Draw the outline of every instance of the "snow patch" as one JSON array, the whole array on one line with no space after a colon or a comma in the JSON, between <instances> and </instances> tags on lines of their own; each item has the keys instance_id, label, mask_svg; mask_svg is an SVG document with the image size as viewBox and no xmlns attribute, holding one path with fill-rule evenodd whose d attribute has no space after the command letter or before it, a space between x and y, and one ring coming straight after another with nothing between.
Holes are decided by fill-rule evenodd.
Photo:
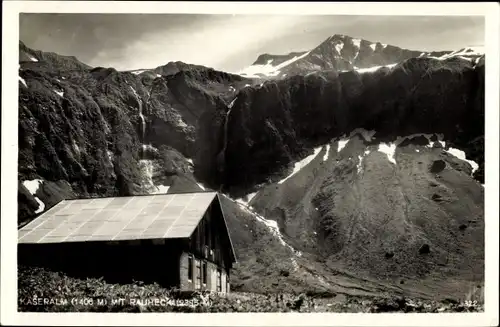
<instances>
[{"instance_id":1,"label":"snow patch","mask_svg":"<svg viewBox=\"0 0 500 327\"><path fill-rule=\"evenodd\" d=\"M358 73L372 73L384 67L388 68L392 68L398 63L393 63L395 64L391 64L382 66L375 66L367 68L355 69Z\"/></svg>"},{"instance_id":2,"label":"snow patch","mask_svg":"<svg viewBox=\"0 0 500 327\"><path fill-rule=\"evenodd\" d=\"M248 202L249 202L256 196L257 192L255 192L248 194L246 197Z\"/></svg>"},{"instance_id":3,"label":"snow patch","mask_svg":"<svg viewBox=\"0 0 500 327\"><path fill-rule=\"evenodd\" d=\"M34 62L38 62L38 59L37 59L33 56L28 55L29 59Z\"/></svg>"},{"instance_id":4,"label":"snow patch","mask_svg":"<svg viewBox=\"0 0 500 327\"><path fill-rule=\"evenodd\" d=\"M339 140L338 143L338 148L337 152L339 153L347 144L349 141L349 139L345 139L347 140Z\"/></svg>"},{"instance_id":5,"label":"snow patch","mask_svg":"<svg viewBox=\"0 0 500 327\"><path fill-rule=\"evenodd\" d=\"M327 144L326 147L326 151L323 157L323 161L326 161L328 159L329 155L330 148L330 144Z\"/></svg>"},{"instance_id":6,"label":"snow patch","mask_svg":"<svg viewBox=\"0 0 500 327\"><path fill-rule=\"evenodd\" d=\"M419 153L421 151L418 149L416 149L416 152Z\"/></svg>"},{"instance_id":7,"label":"snow patch","mask_svg":"<svg viewBox=\"0 0 500 327\"><path fill-rule=\"evenodd\" d=\"M471 165L472 169L472 175L479 167L479 166L475 161L469 160L466 157L466 155L464 151L454 148L450 148L446 150L446 151L459 159L467 162Z\"/></svg>"},{"instance_id":8,"label":"snow patch","mask_svg":"<svg viewBox=\"0 0 500 327\"><path fill-rule=\"evenodd\" d=\"M228 106L228 108L232 108L234 104L237 99L237 98L238 97L234 98Z\"/></svg>"},{"instance_id":9,"label":"snow patch","mask_svg":"<svg viewBox=\"0 0 500 327\"><path fill-rule=\"evenodd\" d=\"M371 47L374 52L376 48L376 44L374 43L373 43L371 44L370 45L370 49Z\"/></svg>"},{"instance_id":10,"label":"snow patch","mask_svg":"<svg viewBox=\"0 0 500 327\"><path fill-rule=\"evenodd\" d=\"M62 91L53 90L55 93L61 97L64 97L64 92Z\"/></svg>"},{"instance_id":11,"label":"snow patch","mask_svg":"<svg viewBox=\"0 0 500 327\"><path fill-rule=\"evenodd\" d=\"M382 42L382 47L385 48L387 47L387 44L383 44Z\"/></svg>"},{"instance_id":12,"label":"snow patch","mask_svg":"<svg viewBox=\"0 0 500 327\"><path fill-rule=\"evenodd\" d=\"M341 42L337 44L336 43L335 48L336 50L339 55L341 54L341 50L342 50L344 45L343 42Z\"/></svg>"},{"instance_id":13,"label":"snow patch","mask_svg":"<svg viewBox=\"0 0 500 327\"><path fill-rule=\"evenodd\" d=\"M187 160L186 158L187 162L191 165L194 165L193 160L188 158Z\"/></svg>"},{"instance_id":14,"label":"snow patch","mask_svg":"<svg viewBox=\"0 0 500 327\"><path fill-rule=\"evenodd\" d=\"M29 180L23 181L23 186L27 188L29 192L33 195L36 193L40 185L43 184L43 180L39 179L35 179L33 180Z\"/></svg>"},{"instance_id":15,"label":"snow patch","mask_svg":"<svg viewBox=\"0 0 500 327\"><path fill-rule=\"evenodd\" d=\"M358 159L359 161L357 165L357 170L358 174L361 173L362 169L362 165L363 157L364 156L358 155Z\"/></svg>"},{"instance_id":16,"label":"snow patch","mask_svg":"<svg viewBox=\"0 0 500 327\"><path fill-rule=\"evenodd\" d=\"M481 56L484 55L484 47L469 47L454 51L450 53L437 57L429 56L429 58L431 58L439 60L445 60L450 58L457 57L470 61L473 61L474 59L469 57Z\"/></svg>"},{"instance_id":17,"label":"snow patch","mask_svg":"<svg viewBox=\"0 0 500 327\"><path fill-rule=\"evenodd\" d=\"M76 153L80 154L80 152L81 152L79 147L75 140L73 138L72 143L72 145Z\"/></svg>"},{"instance_id":18,"label":"snow patch","mask_svg":"<svg viewBox=\"0 0 500 327\"><path fill-rule=\"evenodd\" d=\"M157 185L156 187L156 191L151 192L150 194L164 194L168 192L169 186L161 185Z\"/></svg>"},{"instance_id":19,"label":"snow patch","mask_svg":"<svg viewBox=\"0 0 500 327\"><path fill-rule=\"evenodd\" d=\"M273 220L269 220L265 218L261 215L257 213L252 210L245 204L231 199L232 201L237 203L240 208L244 211L250 214L256 218L256 220L264 224L269 230L279 241L282 245L288 248L298 257L302 256L301 252L296 250L291 246L287 243L285 241L279 229L277 221ZM295 258L291 258L295 268L296 264Z\"/></svg>"},{"instance_id":20,"label":"snow patch","mask_svg":"<svg viewBox=\"0 0 500 327\"><path fill-rule=\"evenodd\" d=\"M281 184L301 170L303 168L309 164L318 154L321 151L322 147L318 147L314 149L314 153L301 160L300 161L295 163L293 171L290 175L283 179L278 182L278 184Z\"/></svg>"},{"instance_id":21,"label":"snow patch","mask_svg":"<svg viewBox=\"0 0 500 327\"><path fill-rule=\"evenodd\" d=\"M470 62L476 61L472 58L470 58L462 56L457 56L458 58L466 60Z\"/></svg>"},{"instance_id":22,"label":"snow patch","mask_svg":"<svg viewBox=\"0 0 500 327\"><path fill-rule=\"evenodd\" d=\"M294 57L276 66L271 65L272 59L268 61L265 65L252 65L248 67L237 73L237 74L242 75L249 77L255 78L259 78L258 74L269 76L275 76L279 75L281 69L289 65L298 60L303 58L309 54L309 52L307 52L302 55Z\"/></svg>"},{"instance_id":23,"label":"snow patch","mask_svg":"<svg viewBox=\"0 0 500 327\"><path fill-rule=\"evenodd\" d=\"M132 74L137 75L138 75L146 71L147 70L138 70L136 71L131 71Z\"/></svg>"},{"instance_id":24,"label":"snow patch","mask_svg":"<svg viewBox=\"0 0 500 327\"><path fill-rule=\"evenodd\" d=\"M177 126L181 127L182 128L188 127L188 126L185 121L184 121L180 115L179 114L177 121Z\"/></svg>"},{"instance_id":25,"label":"snow patch","mask_svg":"<svg viewBox=\"0 0 500 327\"><path fill-rule=\"evenodd\" d=\"M438 141L431 141L430 139L432 136L432 134L420 134L426 137L428 139L429 143L429 144L425 146L429 148L433 148L433 147L436 142L440 143L443 148L447 147L446 146L446 142L444 141L442 141L443 136L441 135L442 134L438 135Z\"/></svg>"},{"instance_id":26,"label":"snow patch","mask_svg":"<svg viewBox=\"0 0 500 327\"><path fill-rule=\"evenodd\" d=\"M352 39L352 42L355 47L359 49L360 47L361 39Z\"/></svg>"},{"instance_id":27,"label":"snow patch","mask_svg":"<svg viewBox=\"0 0 500 327\"><path fill-rule=\"evenodd\" d=\"M237 202L246 206L249 206L250 209L253 209L249 204L253 198L254 198L257 193L258 192L255 192L248 194L244 196L241 198L236 199L236 203Z\"/></svg>"},{"instance_id":28,"label":"snow patch","mask_svg":"<svg viewBox=\"0 0 500 327\"><path fill-rule=\"evenodd\" d=\"M158 151L159 150L150 144L143 144L142 147L143 151L148 151L155 152L157 153Z\"/></svg>"},{"instance_id":29,"label":"snow patch","mask_svg":"<svg viewBox=\"0 0 500 327\"><path fill-rule=\"evenodd\" d=\"M362 165L364 157L368 155L370 152L370 150L365 150L363 154L364 155L358 155L358 157L359 163L358 161L357 168L358 174L361 173L362 169Z\"/></svg>"},{"instance_id":30,"label":"snow patch","mask_svg":"<svg viewBox=\"0 0 500 327\"><path fill-rule=\"evenodd\" d=\"M206 190L205 185L204 187L201 183L197 182L197 184L202 190Z\"/></svg>"},{"instance_id":31,"label":"snow patch","mask_svg":"<svg viewBox=\"0 0 500 327\"><path fill-rule=\"evenodd\" d=\"M17 76L19 77L19 81L27 88L28 88L26 81L22 78L23 77Z\"/></svg>"},{"instance_id":32,"label":"snow patch","mask_svg":"<svg viewBox=\"0 0 500 327\"><path fill-rule=\"evenodd\" d=\"M388 158L389 161L395 164L396 164L396 162L394 156L396 148L396 144L392 143L391 143L388 145L384 143L380 143L378 149L379 152L382 152L386 154Z\"/></svg>"},{"instance_id":33,"label":"snow patch","mask_svg":"<svg viewBox=\"0 0 500 327\"><path fill-rule=\"evenodd\" d=\"M35 212L35 214L37 214L43 211L44 211L45 207L45 205L39 198L35 196L36 197L34 197L37 202L39 205L38 209Z\"/></svg>"}]
</instances>

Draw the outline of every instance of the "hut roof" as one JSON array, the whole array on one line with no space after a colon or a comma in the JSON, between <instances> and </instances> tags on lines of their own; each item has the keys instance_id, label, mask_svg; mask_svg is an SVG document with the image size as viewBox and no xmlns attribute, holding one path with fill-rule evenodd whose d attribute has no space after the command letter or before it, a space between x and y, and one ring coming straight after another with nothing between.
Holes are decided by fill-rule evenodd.
<instances>
[{"instance_id":1,"label":"hut roof","mask_svg":"<svg viewBox=\"0 0 500 327\"><path fill-rule=\"evenodd\" d=\"M18 243L50 243L96 241L104 241L169 238L189 238L194 231L211 203L217 196L217 192L200 192L196 193L170 194L155 195L67 200L63 200L19 230L18 235Z\"/></svg>"}]
</instances>

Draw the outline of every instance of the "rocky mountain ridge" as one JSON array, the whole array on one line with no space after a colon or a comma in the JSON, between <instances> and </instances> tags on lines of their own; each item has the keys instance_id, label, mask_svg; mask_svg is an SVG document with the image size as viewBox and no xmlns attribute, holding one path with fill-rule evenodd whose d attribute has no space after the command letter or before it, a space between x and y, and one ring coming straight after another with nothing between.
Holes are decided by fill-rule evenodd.
<instances>
[{"instance_id":1,"label":"rocky mountain ridge","mask_svg":"<svg viewBox=\"0 0 500 327\"><path fill-rule=\"evenodd\" d=\"M293 52L286 55L274 55L266 54L260 55L252 65L239 72L242 76L251 77L270 78L275 79L300 74L322 71L346 71L355 70L364 71L378 67L396 64L411 58L432 58L442 60L454 57L459 57L465 60L476 62L485 53L479 48L465 48L455 51L421 51L405 49L395 46L348 36L336 33L328 38L312 50L301 52Z\"/></svg>"}]
</instances>

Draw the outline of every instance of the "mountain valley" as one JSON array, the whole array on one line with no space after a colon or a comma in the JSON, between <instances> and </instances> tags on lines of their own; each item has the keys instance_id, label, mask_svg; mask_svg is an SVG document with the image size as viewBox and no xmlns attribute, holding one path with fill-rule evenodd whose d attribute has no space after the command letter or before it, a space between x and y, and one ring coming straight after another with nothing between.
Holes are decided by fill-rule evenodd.
<instances>
[{"instance_id":1,"label":"mountain valley","mask_svg":"<svg viewBox=\"0 0 500 327\"><path fill-rule=\"evenodd\" d=\"M268 294L274 292L325 293L355 296L407 295L427 299L462 298L470 287L484 284L484 93L485 55L478 49L466 48L455 51L428 52L411 50L335 34L310 51L278 55L262 54L251 66L235 74L189 63L171 62L159 67L128 71L89 66L72 57L39 51L19 43L19 113L18 226L22 226L63 199L212 190L222 193L223 207L238 259L231 285L233 290Z\"/></svg>"}]
</instances>

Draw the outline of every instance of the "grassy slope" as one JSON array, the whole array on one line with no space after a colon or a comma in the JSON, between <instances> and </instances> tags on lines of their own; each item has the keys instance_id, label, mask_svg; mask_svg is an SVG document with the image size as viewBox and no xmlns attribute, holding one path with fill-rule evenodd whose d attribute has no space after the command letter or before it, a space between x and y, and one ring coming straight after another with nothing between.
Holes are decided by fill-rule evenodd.
<instances>
[{"instance_id":1,"label":"grassy slope","mask_svg":"<svg viewBox=\"0 0 500 327\"><path fill-rule=\"evenodd\" d=\"M410 145L397 148L395 156L397 164L393 166L385 154L377 151L378 145L368 146L354 137L338 155L337 144L333 141L328 159L323 162L324 148L314 161L283 184L264 187L250 203L268 219L278 220L283 233L297 249L317 255L308 267L325 271L331 286L343 279L352 282L351 289L364 288L378 293L409 294L415 296L431 298L444 298L450 296L461 296L470 283L482 283L484 276L484 207L483 200L484 192L480 184L471 178L469 166L441 149ZM443 160L447 167L438 174L430 173L429 168L435 160ZM423 255L418 251L426 243L431 251ZM358 155L363 156L361 169L358 173ZM370 154L362 154L368 149Z\"/></svg>"}]
</instances>

